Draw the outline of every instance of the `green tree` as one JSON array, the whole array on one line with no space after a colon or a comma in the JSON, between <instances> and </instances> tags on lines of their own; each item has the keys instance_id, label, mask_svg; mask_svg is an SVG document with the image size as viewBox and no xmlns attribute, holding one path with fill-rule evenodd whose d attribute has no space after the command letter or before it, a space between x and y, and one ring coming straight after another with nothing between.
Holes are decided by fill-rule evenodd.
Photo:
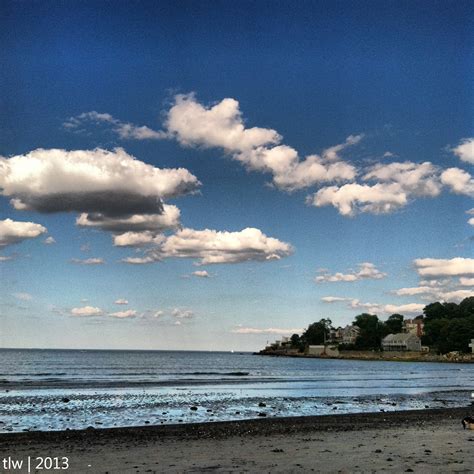
<instances>
[{"instance_id":1,"label":"green tree","mask_svg":"<svg viewBox=\"0 0 474 474\"><path fill-rule=\"evenodd\" d=\"M301 338L305 346L312 345L316 345L323 344L328 338L332 323L330 319L321 319L321 321L310 324L306 330L303 334Z\"/></svg>"},{"instance_id":2,"label":"green tree","mask_svg":"<svg viewBox=\"0 0 474 474\"><path fill-rule=\"evenodd\" d=\"M383 322L379 320L377 316L365 313L359 315L355 317L354 325L360 327L360 333L356 340L355 345L356 349L363 350L379 350L381 347L381 341L383 337L388 334L388 328Z\"/></svg>"},{"instance_id":3,"label":"green tree","mask_svg":"<svg viewBox=\"0 0 474 474\"><path fill-rule=\"evenodd\" d=\"M392 314L385 323L386 326L390 334L394 334L401 333L403 328L403 326L404 316L400 314Z\"/></svg>"}]
</instances>

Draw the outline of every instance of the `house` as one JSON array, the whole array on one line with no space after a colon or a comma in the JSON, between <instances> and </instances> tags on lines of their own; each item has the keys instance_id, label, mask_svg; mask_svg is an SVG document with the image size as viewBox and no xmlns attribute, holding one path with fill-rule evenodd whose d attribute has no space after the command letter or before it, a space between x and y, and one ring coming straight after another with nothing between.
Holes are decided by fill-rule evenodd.
<instances>
[{"instance_id":1,"label":"house","mask_svg":"<svg viewBox=\"0 0 474 474\"><path fill-rule=\"evenodd\" d=\"M416 334L408 333L400 333L396 334L390 334L385 337L382 341L382 347L384 351L412 351L421 352L422 348L420 338Z\"/></svg>"},{"instance_id":2,"label":"house","mask_svg":"<svg viewBox=\"0 0 474 474\"><path fill-rule=\"evenodd\" d=\"M414 334L419 337L420 337L425 334L424 333L424 324L423 319L419 318L421 319L408 319L404 320L404 331L408 333Z\"/></svg>"},{"instance_id":3,"label":"house","mask_svg":"<svg viewBox=\"0 0 474 474\"><path fill-rule=\"evenodd\" d=\"M354 344L356 340L360 333L360 328L356 326L348 325L346 327L341 329L342 338L341 342L344 344Z\"/></svg>"}]
</instances>

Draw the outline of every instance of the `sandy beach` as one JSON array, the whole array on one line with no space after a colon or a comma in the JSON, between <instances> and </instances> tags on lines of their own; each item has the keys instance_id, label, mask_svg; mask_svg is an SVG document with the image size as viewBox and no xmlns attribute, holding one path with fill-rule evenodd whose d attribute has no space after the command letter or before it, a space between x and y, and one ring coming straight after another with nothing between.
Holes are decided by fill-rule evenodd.
<instances>
[{"instance_id":1,"label":"sandy beach","mask_svg":"<svg viewBox=\"0 0 474 474\"><path fill-rule=\"evenodd\" d=\"M38 432L1 434L0 439L0 459L24 460L23 469L5 472L27 472L26 466L28 455L33 466L36 457L67 457L70 473L221 472L326 472L330 473L369 472L417 472L421 473L474 472L474 430L462 430L461 419L474 411L472 407L462 408L311 417L271 418L244 421L109 429L95 429L55 432Z\"/></svg>"}]
</instances>

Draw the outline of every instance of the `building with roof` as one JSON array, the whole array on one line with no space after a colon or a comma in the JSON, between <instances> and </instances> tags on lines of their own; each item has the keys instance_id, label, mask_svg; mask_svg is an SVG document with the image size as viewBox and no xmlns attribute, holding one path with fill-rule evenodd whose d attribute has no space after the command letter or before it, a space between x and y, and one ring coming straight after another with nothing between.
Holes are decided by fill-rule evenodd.
<instances>
[{"instance_id":1,"label":"building with roof","mask_svg":"<svg viewBox=\"0 0 474 474\"><path fill-rule=\"evenodd\" d=\"M399 333L397 334L390 334L385 337L382 341L382 347L384 351L411 351L422 352L421 340L416 334L410 333Z\"/></svg>"}]
</instances>

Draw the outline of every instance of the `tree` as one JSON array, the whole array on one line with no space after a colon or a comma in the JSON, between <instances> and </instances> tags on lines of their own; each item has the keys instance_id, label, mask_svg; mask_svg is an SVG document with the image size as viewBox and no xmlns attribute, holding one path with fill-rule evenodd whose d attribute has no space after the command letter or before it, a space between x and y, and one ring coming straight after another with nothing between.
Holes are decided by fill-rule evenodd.
<instances>
[{"instance_id":1,"label":"tree","mask_svg":"<svg viewBox=\"0 0 474 474\"><path fill-rule=\"evenodd\" d=\"M330 329L332 323L330 319L321 319L321 321L310 324L306 330L303 334L301 338L303 341L304 345L319 345L324 343L328 338Z\"/></svg>"},{"instance_id":2,"label":"tree","mask_svg":"<svg viewBox=\"0 0 474 474\"><path fill-rule=\"evenodd\" d=\"M381 339L388 334L388 329L384 323L378 319L377 315L372 315L367 313L363 313L355 317L354 325L360 327L360 332L355 343L356 348L360 350L379 350L381 346Z\"/></svg>"},{"instance_id":3,"label":"tree","mask_svg":"<svg viewBox=\"0 0 474 474\"><path fill-rule=\"evenodd\" d=\"M403 326L404 316L400 314L392 314L385 323L386 326L390 334L397 334L402 332Z\"/></svg>"},{"instance_id":4,"label":"tree","mask_svg":"<svg viewBox=\"0 0 474 474\"><path fill-rule=\"evenodd\" d=\"M304 349L304 345L302 339L299 335L295 333L290 337L291 347L294 349L298 349L299 351L303 351Z\"/></svg>"},{"instance_id":5,"label":"tree","mask_svg":"<svg viewBox=\"0 0 474 474\"><path fill-rule=\"evenodd\" d=\"M438 302L428 305L424 308L425 320L424 335L422 339L423 344L432 346L437 351L441 353L446 353L452 351L469 352L469 344L471 339L474 338L474 297L465 298L459 305L452 303L442 303Z\"/></svg>"}]
</instances>

